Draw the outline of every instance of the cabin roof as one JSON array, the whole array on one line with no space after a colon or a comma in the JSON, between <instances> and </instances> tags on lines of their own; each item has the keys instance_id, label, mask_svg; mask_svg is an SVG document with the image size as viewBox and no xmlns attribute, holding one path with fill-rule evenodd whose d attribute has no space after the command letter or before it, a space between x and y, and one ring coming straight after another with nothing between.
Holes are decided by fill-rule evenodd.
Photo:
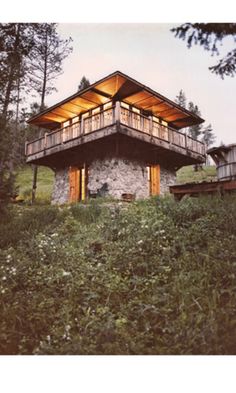
<instances>
[{"instance_id":1,"label":"cabin roof","mask_svg":"<svg viewBox=\"0 0 236 393\"><path fill-rule=\"evenodd\" d=\"M28 123L52 130L58 127L63 122L97 107L112 100L118 100L137 107L151 113L155 116L159 117L166 121L171 126L178 129L189 126L202 123L204 120L196 115L155 91L119 71L117 71L94 83L87 88L77 92L74 94L29 119Z\"/></svg>"}]
</instances>

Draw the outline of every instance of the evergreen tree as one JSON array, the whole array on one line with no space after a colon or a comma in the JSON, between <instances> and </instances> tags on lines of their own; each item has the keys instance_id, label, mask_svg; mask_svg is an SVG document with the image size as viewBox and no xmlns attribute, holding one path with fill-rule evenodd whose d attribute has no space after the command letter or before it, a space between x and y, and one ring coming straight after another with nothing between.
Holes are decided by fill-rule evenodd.
<instances>
[{"instance_id":1,"label":"evergreen tree","mask_svg":"<svg viewBox=\"0 0 236 393\"><path fill-rule=\"evenodd\" d=\"M43 23L37 25L35 29L35 44L28 63L28 67L29 83L31 87L40 97L40 112L45 108L45 100L46 96L57 90L56 89L53 83L58 76L62 74L62 68L63 60L69 55L72 50L70 44L72 40L71 38L64 40L61 38L57 30L57 24L53 23ZM37 166L34 166L34 170L32 192L32 204L35 200L37 183ZM43 130L39 130L39 136L43 136Z\"/></svg>"},{"instance_id":2,"label":"evergreen tree","mask_svg":"<svg viewBox=\"0 0 236 393\"><path fill-rule=\"evenodd\" d=\"M89 81L85 76L83 76L78 87L78 91L85 89L90 86L90 82Z\"/></svg>"},{"instance_id":3,"label":"evergreen tree","mask_svg":"<svg viewBox=\"0 0 236 393\"><path fill-rule=\"evenodd\" d=\"M14 106L20 99L20 85L25 79L26 74L25 61L32 49L33 45L33 24L13 23L7 23L5 24L0 24L0 106L0 138L1 142L0 151L0 198L2 202L8 200L10 195L13 194L14 176L13 172L18 140L16 121L18 121L18 114L19 106L16 110L16 114L14 114Z\"/></svg>"},{"instance_id":4,"label":"evergreen tree","mask_svg":"<svg viewBox=\"0 0 236 393\"><path fill-rule=\"evenodd\" d=\"M176 97L175 102L179 105L184 108L186 108L187 102L185 94L183 90L181 89L179 93Z\"/></svg>"},{"instance_id":5,"label":"evergreen tree","mask_svg":"<svg viewBox=\"0 0 236 393\"><path fill-rule=\"evenodd\" d=\"M236 23L185 23L175 28L171 29L172 32L175 33L175 37L188 41L186 42L189 49L193 44L202 46L205 50L210 51L212 55L219 55L219 47L222 46L222 42L225 38L232 37L236 42ZM222 58L221 58L217 64L209 68L210 71L222 77L227 76L234 76L236 73L236 48L234 48L229 52Z\"/></svg>"},{"instance_id":6,"label":"evergreen tree","mask_svg":"<svg viewBox=\"0 0 236 393\"><path fill-rule=\"evenodd\" d=\"M202 130L202 143L203 141L208 149L215 141L216 139L216 137L213 132L213 130L211 125L210 123L207 127Z\"/></svg>"},{"instance_id":7,"label":"evergreen tree","mask_svg":"<svg viewBox=\"0 0 236 393\"><path fill-rule=\"evenodd\" d=\"M188 132L189 136L190 136L195 139L198 139L201 134L202 126L201 124L196 124L198 125L194 125L190 127L189 126ZM199 116L201 116L201 113L197 105L195 105L191 100L188 104L188 110L193 113Z\"/></svg>"}]
</instances>

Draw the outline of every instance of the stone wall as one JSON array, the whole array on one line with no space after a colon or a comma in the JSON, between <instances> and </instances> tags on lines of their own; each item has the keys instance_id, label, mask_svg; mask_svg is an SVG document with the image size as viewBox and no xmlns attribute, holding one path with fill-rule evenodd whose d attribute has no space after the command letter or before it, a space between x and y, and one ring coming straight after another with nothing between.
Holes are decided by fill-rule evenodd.
<instances>
[{"instance_id":1,"label":"stone wall","mask_svg":"<svg viewBox=\"0 0 236 393\"><path fill-rule=\"evenodd\" d=\"M103 160L95 160L89 165L88 172L88 191L91 193L96 193L100 190L101 195L109 195L120 200L123 193L130 193L135 195L136 199L149 198L149 190L148 173L146 164L139 161L135 161L121 158L107 158ZM68 203L69 199L69 168L65 168L56 171L54 185L52 195L52 204L61 204ZM161 166L160 175L160 190L161 196L169 192L169 185L175 184L176 176L174 171L165 168Z\"/></svg>"},{"instance_id":2,"label":"stone wall","mask_svg":"<svg viewBox=\"0 0 236 393\"><path fill-rule=\"evenodd\" d=\"M88 184L88 188L91 193L95 193L102 188L103 189L107 189L107 195L111 195L115 198L121 198L122 193L128 193L135 194L136 198L146 198L149 196L148 177L147 169L145 164L138 161L132 161L127 159L117 158L107 158L103 160L96 160L91 163L89 167Z\"/></svg>"},{"instance_id":3,"label":"stone wall","mask_svg":"<svg viewBox=\"0 0 236 393\"><path fill-rule=\"evenodd\" d=\"M169 193L169 187L170 185L174 185L176 181L176 172L173 170L167 169L161 166L160 171L160 194L163 195L167 193Z\"/></svg>"},{"instance_id":4,"label":"stone wall","mask_svg":"<svg viewBox=\"0 0 236 393\"><path fill-rule=\"evenodd\" d=\"M57 170L55 173L55 177L52 195L52 201L51 199L52 204L63 204L68 202L69 198L69 172L68 168L64 168L64 169Z\"/></svg>"}]
</instances>

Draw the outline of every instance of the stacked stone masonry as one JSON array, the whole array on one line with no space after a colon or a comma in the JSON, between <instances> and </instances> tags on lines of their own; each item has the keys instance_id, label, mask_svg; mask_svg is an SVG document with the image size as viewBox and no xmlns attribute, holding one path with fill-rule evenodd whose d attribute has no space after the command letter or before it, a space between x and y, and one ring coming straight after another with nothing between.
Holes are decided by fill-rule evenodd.
<instances>
[{"instance_id":1,"label":"stacked stone masonry","mask_svg":"<svg viewBox=\"0 0 236 393\"><path fill-rule=\"evenodd\" d=\"M122 158L107 158L102 160L95 160L88 166L88 181L87 185L89 194L96 194L101 190L103 190L103 195L108 195L120 199L124 193L134 194L136 199L142 199L150 197L149 190L148 171L145 163ZM52 204L60 204L67 203L69 199L69 168L64 168L66 169L58 170L55 174L55 180L52 198ZM169 191L169 186L175 184L176 175L174 171L161 167L160 182L160 194L163 195Z\"/></svg>"},{"instance_id":2,"label":"stacked stone masonry","mask_svg":"<svg viewBox=\"0 0 236 393\"><path fill-rule=\"evenodd\" d=\"M52 195L52 204L61 204L68 203L69 199L69 168L66 168L58 170L55 173L55 177Z\"/></svg>"}]
</instances>

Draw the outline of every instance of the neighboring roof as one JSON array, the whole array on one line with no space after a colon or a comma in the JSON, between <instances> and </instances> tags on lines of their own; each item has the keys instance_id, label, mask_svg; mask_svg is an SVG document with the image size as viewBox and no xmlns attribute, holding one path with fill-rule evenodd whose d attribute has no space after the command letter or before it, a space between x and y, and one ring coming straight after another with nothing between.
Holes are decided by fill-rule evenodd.
<instances>
[{"instance_id":1,"label":"neighboring roof","mask_svg":"<svg viewBox=\"0 0 236 393\"><path fill-rule=\"evenodd\" d=\"M56 128L61 123L78 115L114 99L120 100L144 110L148 111L154 115L160 117L174 127L178 129L196 124L203 123L203 119L158 93L124 74L119 71L117 71L96 82L85 89L77 92L73 95L43 111L37 115L30 118L28 122L45 128L52 129Z\"/></svg>"},{"instance_id":2,"label":"neighboring roof","mask_svg":"<svg viewBox=\"0 0 236 393\"><path fill-rule=\"evenodd\" d=\"M234 147L236 146L236 144L230 144L228 145L222 145L217 147L213 147L207 150L207 154L217 154L219 152L226 152L230 150Z\"/></svg>"}]
</instances>

